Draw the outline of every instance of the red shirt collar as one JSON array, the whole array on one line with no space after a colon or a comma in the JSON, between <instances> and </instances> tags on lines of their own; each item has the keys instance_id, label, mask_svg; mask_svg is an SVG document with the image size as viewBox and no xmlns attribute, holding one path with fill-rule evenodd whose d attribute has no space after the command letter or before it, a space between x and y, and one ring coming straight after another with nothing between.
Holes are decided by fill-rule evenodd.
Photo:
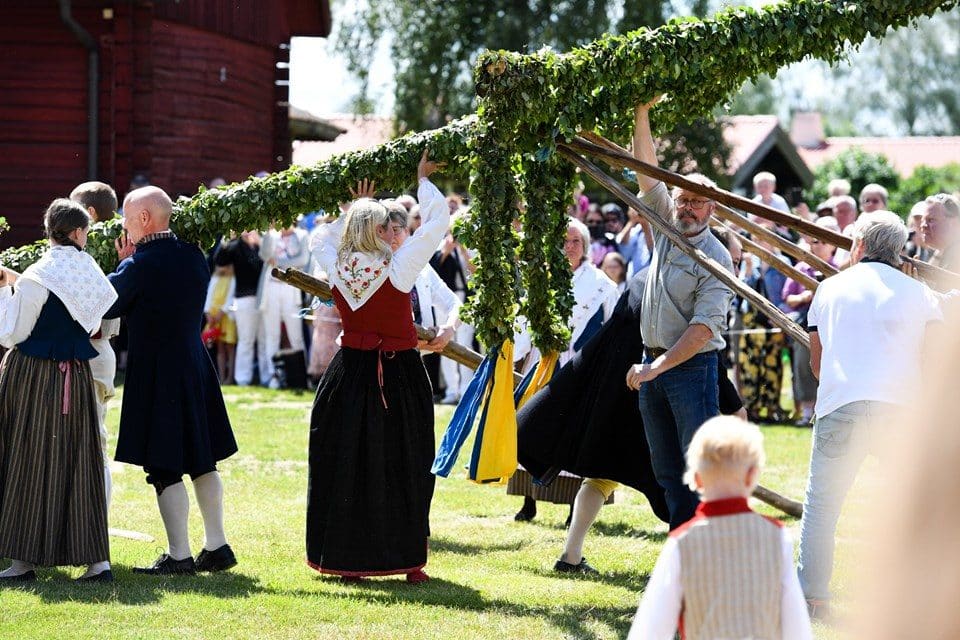
<instances>
[{"instance_id":1,"label":"red shirt collar","mask_svg":"<svg viewBox=\"0 0 960 640\"><path fill-rule=\"evenodd\" d=\"M702 517L708 517L730 515L752 511L749 506L747 498L743 497L737 497L705 502L701 502L697 508L696 515Z\"/></svg>"}]
</instances>

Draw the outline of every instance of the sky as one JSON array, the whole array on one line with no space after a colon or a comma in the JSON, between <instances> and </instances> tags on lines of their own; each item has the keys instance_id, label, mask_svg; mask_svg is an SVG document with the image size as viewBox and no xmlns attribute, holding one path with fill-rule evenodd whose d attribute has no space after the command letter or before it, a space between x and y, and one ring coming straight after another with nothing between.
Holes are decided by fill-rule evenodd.
<instances>
[{"instance_id":1,"label":"sky","mask_svg":"<svg viewBox=\"0 0 960 640\"><path fill-rule=\"evenodd\" d=\"M346 68L346 59L338 54L334 38L341 14L347 10L347 2L332 2L334 33L330 38L293 38L291 43L290 62L290 103L319 115L351 112L350 105L359 90L359 85ZM388 116L392 114L394 103L393 67L390 61L390 38L384 38L381 42L370 71L371 98L375 101L377 115Z\"/></svg>"}]
</instances>

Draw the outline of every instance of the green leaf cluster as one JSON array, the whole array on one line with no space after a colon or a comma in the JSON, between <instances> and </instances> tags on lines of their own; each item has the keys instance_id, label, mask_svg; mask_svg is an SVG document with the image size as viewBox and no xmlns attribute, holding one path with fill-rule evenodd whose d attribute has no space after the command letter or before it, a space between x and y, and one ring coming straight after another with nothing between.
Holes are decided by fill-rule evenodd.
<instances>
[{"instance_id":1,"label":"green leaf cluster","mask_svg":"<svg viewBox=\"0 0 960 640\"><path fill-rule=\"evenodd\" d=\"M571 285L572 274L563 250L568 225L567 211L572 202L573 183L576 175L574 167L554 154L548 159L539 162L535 157L528 157L524 164L523 196L526 206L522 216L523 240L520 247L519 257L521 279L526 295L522 300L521 311L527 319L533 342L544 353L565 351L569 342L570 332L567 322L574 303Z\"/></svg>"},{"instance_id":2,"label":"green leaf cluster","mask_svg":"<svg viewBox=\"0 0 960 640\"><path fill-rule=\"evenodd\" d=\"M549 159L556 139L570 139L582 129L595 130L617 141L631 136L634 106L664 92L669 95L653 112L655 130L663 132L692 124L728 98L745 81L810 56L836 62L850 44L860 43L869 35L882 38L889 26L903 26L917 17L957 5L956 0L876 0L857 2L842 0L794 0L758 9L732 7L707 20L674 20L654 30L643 28L621 36L606 35L583 47L562 54L546 48L528 56L503 50L486 52L479 57L474 74L479 103L480 126L486 127L485 137L500 136L475 148L472 160L475 182L482 175L483 193L474 192L475 229L471 236L481 254L481 262L510 274L506 267L514 257L513 243L497 242L503 237L501 205L485 202L486 193L501 194L515 181L505 149L548 164L538 170L530 163L525 164L529 185L548 184L541 173L559 170ZM520 252L522 278L526 296L524 307L536 345L546 352L564 343L569 306L554 303L550 298L569 291L569 283L550 276L568 268L557 237L550 237L554 250L544 266L543 229L531 219L538 214L547 220L567 207L540 209L565 200L570 185L558 178L554 197L530 194ZM487 345L499 344L515 307L508 296L519 287L500 280L495 288L486 283L470 310L480 340Z\"/></svg>"},{"instance_id":3,"label":"green leaf cluster","mask_svg":"<svg viewBox=\"0 0 960 640\"><path fill-rule=\"evenodd\" d=\"M91 225L88 235L86 251L91 254L105 272L109 273L116 268L118 261L113 241L120 235L122 221L119 217L110 220L96 223ZM29 266L38 260L49 246L48 240L39 240L31 244L9 248L0 252L0 264L21 273Z\"/></svg>"},{"instance_id":4,"label":"green leaf cluster","mask_svg":"<svg viewBox=\"0 0 960 640\"><path fill-rule=\"evenodd\" d=\"M915 204L934 194L943 192L956 194L960 197L960 163L954 162L941 167L935 168L923 165L916 167L910 176L900 181L898 188L890 194L888 208L903 217L907 216Z\"/></svg>"}]
</instances>

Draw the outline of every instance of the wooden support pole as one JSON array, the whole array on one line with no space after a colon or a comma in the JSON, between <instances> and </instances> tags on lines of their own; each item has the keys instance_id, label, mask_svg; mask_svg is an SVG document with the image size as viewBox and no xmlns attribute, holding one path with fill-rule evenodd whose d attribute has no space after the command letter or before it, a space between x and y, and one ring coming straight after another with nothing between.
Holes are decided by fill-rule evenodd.
<instances>
[{"instance_id":1,"label":"wooden support pole","mask_svg":"<svg viewBox=\"0 0 960 640\"><path fill-rule=\"evenodd\" d=\"M272 271L273 277L299 289L326 301L332 300L332 291L328 283L296 269L288 269L282 270L275 267ZM477 369L483 360L483 356L455 342L451 341L440 354L472 369ZM419 339L430 341L436 336L435 332L415 324ZM515 384L519 383L523 376L514 373Z\"/></svg>"},{"instance_id":2,"label":"wooden support pole","mask_svg":"<svg viewBox=\"0 0 960 640\"><path fill-rule=\"evenodd\" d=\"M275 278L323 300L332 300L332 293L328 283L295 269L282 270L274 267L272 274ZM795 509L802 509L802 505L771 490L758 486L754 493L757 498L789 515L800 517L801 512ZM474 370L478 368L483 358L481 355L456 343L451 342L442 354ZM432 333L417 325L418 336L422 339L432 339ZM514 373L514 386L519 384L522 378L519 374Z\"/></svg>"},{"instance_id":3,"label":"wooden support pole","mask_svg":"<svg viewBox=\"0 0 960 640\"><path fill-rule=\"evenodd\" d=\"M827 276L838 273L837 268L824 261L811 252L807 251L750 219L744 215L718 202L716 203L715 216L726 222L731 222L742 229L778 248L795 259L803 261ZM615 152L619 155L631 155L626 149L592 132L585 131L580 134L591 142ZM616 164L617 168L624 168L623 164Z\"/></svg>"},{"instance_id":4,"label":"wooden support pole","mask_svg":"<svg viewBox=\"0 0 960 640\"><path fill-rule=\"evenodd\" d=\"M811 252L804 249L789 241L778 234L749 219L732 209L721 204L717 204L715 211L716 217L741 228L756 238L763 240L778 248L783 252L800 261L805 262L828 277L835 274L839 271L836 267L821 259Z\"/></svg>"},{"instance_id":5,"label":"wooden support pole","mask_svg":"<svg viewBox=\"0 0 960 640\"><path fill-rule=\"evenodd\" d=\"M577 152L592 155L608 162L615 162L617 166L625 167L652 178L708 198L722 204L755 214L763 218L796 230L846 250L851 248L853 242L850 238L819 226L802 218L756 202L750 199L722 190L693 182L678 174L638 160L624 150L615 150L608 145L595 144L582 137L578 137L564 144Z\"/></svg>"},{"instance_id":6,"label":"wooden support pole","mask_svg":"<svg viewBox=\"0 0 960 640\"><path fill-rule=\"evenodd\" d=\"M802 503L786 497L759 484L753 491L753 497L754 497L771 506L787 514L797 518L801 518L803 511L803 504Z\"/></svg>"},{"instance_id":7,"label":"wooden support pole","mask_svg":"<svg viewBox=\"0 0 960 640\"><path fill-rule=\"evenodd\" d=\"M594 164L581 156L573 149L562 143L558 145L558 151L592 177L603 187L635 209L682 251L704 267L722 282L739 295L747 299L776 325L797 341L809 348L809 338L806 332L763 296L743 283L723 266L692 245L675 227L618 182L608 176Z\"/></svg>"},{"instance_id":8,"label":"wooden support pole","mask_svg":"<svg viewBox=\"0 0 960 640\"><path fill-rule=\"evenodd\" d=\"M744 247L765 261L773 268L798 282L811 291L815 291L819 283L815 279L800 271L783 260L779 258L776 254L760 245L752 239L742 236L738 236ZM713 220L710 224L716 228L725 230L736 233L730 225L718 220Z\"/></svg>"},{"instance_id":9,"label":"wooden support pole","mask_svg":"<svg viewBox=\"0 0 960 640\"><path fill-rule=\"evenodd\" d=\"M641 161L611 142L600 143L594 142L602 138L596 134L584 132L569 142L559 143L576 152L595 156L616 167L623 167L716 201L721 204L748 212L790 228L842 249L850 251L853 239L824 228L804 219L723 190L695 183L678 174ZM902 255L900 259L913 265L927 283L943 290L960 287L960 275L915 259Z\"/></svg>"}]
</instances>

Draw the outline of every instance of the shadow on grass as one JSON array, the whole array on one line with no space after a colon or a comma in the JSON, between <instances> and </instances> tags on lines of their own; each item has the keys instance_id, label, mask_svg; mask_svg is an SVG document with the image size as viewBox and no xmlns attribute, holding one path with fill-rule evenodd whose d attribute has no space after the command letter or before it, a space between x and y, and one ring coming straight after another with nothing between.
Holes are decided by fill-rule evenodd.
<instances>
[{"instance_id":1,"label":"shadow on grass","mask_svg":"<svg viewBox=\"0 0 960 640\"><path fill-rule=\"evenodd\" d=\"M76 602L97 603L117 603L134 605L155 603L161 600L168 594L194 593L208 597L224 599L245 598L264 591L258 579L236 572L222 572L214 574L199 574L195 576L168 576L158 577L136 574L126 568L113 565L115 579L114 583L76 583L66 571L59 569L38 569L38 580L15 588L33 593L46 603Z\"/></svg>"},{"instance_id":2,"label":"shadow on grass","mask_svg":"<svg viewBox=\"0 0 960 640\"><path fill-rule=\"evenodd\" d=\"M624 587L633 592L639 593L644 590L649 579L649 575L644 573L613 571L606 571L601 567L591 563L599 570L600 574L572 573L563 573L553 570L552 566L525 570L529 573L541 577L565 580L582 581L594 583L610 584Z\"/></svg>"},{"instance_id":3,"label":"shadow on grass","mask_svg":"<svg viewBox=\"0 0 960 640\"><path fill-rule=\"evenodd\" d=\"M667 538L667 532L661 531L652 531L641 529L636 526L626 522L620 521L610 522L597 519L591 526L588 536L595 534L605 536L631 537L657 543L663 543Z\"/></svg>"},{"instance_id":4,"label":"shadow on grass","mask_svg":"<svg viewBox=\"0 0 960 640\"><path fill-rule=\"evenodd\" d=\"M509 543L473 544L446 538L431 536L429 544L431 552L446 552L454 554L471 556L486 553L502 551L519 551L523 546L525 541Z\"/></svg>"},{"instance_id":5,"label":"shadow on grass","mask_svg":"<svg viewBox=\"0 0 960 640\"><path fill-rule=\"evenodd\" d=\"M562 631L564 637L591 640L598 636L590 627L598 623L609 626L617 637L624 637L628 631L635 608L630 607L587 605L561 606L549 601L529 605L501 599L488 599L475 589L445 580L432 578L429 582L414 587L399 580L368 580L351 584L350 597L364 600L375 605L390 606L403 603L450 608L455 610L494 611L498 614L546 620ZM644 575L642 582L647 583Z\"/></svg>"}]
</instances>

